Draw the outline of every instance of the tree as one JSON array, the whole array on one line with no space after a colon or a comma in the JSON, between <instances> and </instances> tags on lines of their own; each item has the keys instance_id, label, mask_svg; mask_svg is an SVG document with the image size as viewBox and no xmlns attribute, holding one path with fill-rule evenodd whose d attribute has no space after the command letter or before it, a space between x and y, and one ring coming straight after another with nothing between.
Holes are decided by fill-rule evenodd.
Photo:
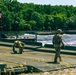
<instances>
[{"instance_id":1,"label":"tree","mask_svg":"<svg viewBox=\"0 0 76 75\"><path fill-rule=\"evenodd\" d=\"M28 9L28 10L23 12L24 16L23 17L26 21L30 21L32 13L33 13L33 10L32 9Z\"/></svg>"},{"instance_id":2,"label":"tree","mask_svg":"<svg viewBox=\"0 0 76 75\"><path fill-rule=\"evenodd\" d=\"M72 16L66 20L66 23L70 30L71 29L76 29L76 16L74 15Z\"/></svg>"},{"instance_id":3,"label":"tree","mask_svg":"<svg viewBox=\"0 0 76 75\"><path fill-rule=\"evenodd\" d=\"M53 28L53 24L54 20L52 15L45 15L45 19L44 26L45 30L48 30L50 28L48 27Z\"/></svg>"},{"instance_id":4,"label":"tree","mask_svg":"<svg viewBox=\"0 0 76 75\"><path fill-rule=\"evenodd\" d=\"M43 28L44 22L44 16L41 15L37 12L33 12L31 18L33 20L36 22L36 26L37 30L41 29L40 30Z\"/></svg>"},{"instance_id":5,"label":"tree","mask_svg":"<svg viewBox=\"0 0 76 75\"><path fill-rule=\"evenodd\" d=\"M36 30L36 22L33 20L32 20L29 22L31 26L31 30Z\"/></svg>"},{"instance_id":6,"label":"tree","mask_svg":"<svg viewBox=\"0 0 76 75\"><path fill-rule=\"evenodd\" d=\"M69 6L66 6L68 5L64 6L60 5L61 6L57 5L53 6L49 5L43 5L31 3L20 3L16 0L0 0L0 10L2 13L2 17L0 21L1 25L2 23L3 29L4 30L9 30L7 31L14 30L12 31L19 30L17 31L22 30L45 30L43 29L48 30L49 28L49 27L54 30L58 28L68 27L70 29L75 29L76 27L76 15L75 17L76 13L76 7L71 6L73 5Z\"/></svg>"}]
</instances>

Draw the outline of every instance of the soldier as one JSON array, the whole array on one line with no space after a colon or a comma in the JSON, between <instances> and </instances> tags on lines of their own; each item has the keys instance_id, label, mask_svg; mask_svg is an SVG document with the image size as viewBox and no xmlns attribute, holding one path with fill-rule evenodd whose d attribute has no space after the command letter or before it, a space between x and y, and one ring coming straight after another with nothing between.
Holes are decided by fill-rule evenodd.
<instances>
[{"instance_id":1,"label":"soldier","mask_svg":"<svg viewBox=\"0 0 76 75\"><path fill-rule=\"evenodd\" d=\"M58 63L57 60L59 57L59 61L62 61L60 54L61 45L62 46L64 46L64 41L63 43L62 36L61 37L62 30L60 29L58 29L56 34L54 36L52 42L56 51L55 58L54 59L54 63Z\"/></svg>"},{"instance_id":2,"label":"soldier","mask_svg":"<svg viewBox=\"0 0 76 75\"><path fill-rule=\"evenodd\" d=\"M24 43L18 40L17 39L14 43L13 47L13 51L14 53L18 51L15 51L15 47L19 48L19 53L22 54L24 46Z\"/></svg>"}]
</instances>

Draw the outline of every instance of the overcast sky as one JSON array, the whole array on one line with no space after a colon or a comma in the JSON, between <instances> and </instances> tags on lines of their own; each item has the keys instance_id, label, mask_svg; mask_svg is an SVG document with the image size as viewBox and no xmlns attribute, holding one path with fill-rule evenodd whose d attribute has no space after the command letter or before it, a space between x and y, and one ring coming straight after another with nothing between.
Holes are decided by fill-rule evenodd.
<instances>
[{"instance_id":1,"label":"overcast sky","mask_svg":"<svg viewBox=\"0 0 76 75\"><path fill-rule=\"evenodd\" d=\"M76 6L76 0L16 0L19 2L24 3L29 3L40 4L44 4L57 5L71 5Z\"/></svg>"}]
</instances>

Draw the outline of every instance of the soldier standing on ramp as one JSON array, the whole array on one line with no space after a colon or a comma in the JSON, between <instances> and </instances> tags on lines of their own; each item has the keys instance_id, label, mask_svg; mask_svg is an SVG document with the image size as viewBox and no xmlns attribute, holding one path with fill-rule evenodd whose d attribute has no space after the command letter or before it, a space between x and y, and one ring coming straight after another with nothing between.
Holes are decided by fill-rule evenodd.
<instances>
[{"instance_id":1,"label":"soldier standing on ramp","mask_svg":"<svg viewBox=\"0 0 76 75\"><path fill-rule=\"evenodd\" d=\"M18 49L19 47L19 54L22 54L24 46L24 43L18 40L17 39L14 43L13 47L13 51L14 53L18 51L15 51L16 46Z\"/></svg>"},{"instance_id":2,"label":"soldier standing on ramp","mask_svg":"<svg viewBox=\"0 0 76 75\"><path fill-rule=\"evenodd\" d=\"M60 29L58 29L56 34L54 36L52 42L56 51L55 58L54 59L54 63L58 63L57 60L59 57L59 62L62 61L60 54L60 50L62 45L64 48L64 42L63 42L61 34L62 34L62 30Z\"/></svg>"}]
</instances>

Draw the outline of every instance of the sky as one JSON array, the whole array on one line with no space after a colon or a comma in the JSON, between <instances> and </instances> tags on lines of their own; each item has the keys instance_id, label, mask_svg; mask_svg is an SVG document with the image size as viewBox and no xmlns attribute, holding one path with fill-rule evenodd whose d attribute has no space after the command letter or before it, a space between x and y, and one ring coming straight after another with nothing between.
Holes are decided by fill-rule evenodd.
<instances>
[{"instance_id":1,"label":"sky","mask_svg":"<svg viewBox=\"0 0 76 75\"><path fill-rule=\"evenodd\" d=\"M71 5L76 6L76 0L17 0L18 2L23 3L31 3L38 4L42 4L45 5L43 4L49 5L47 4L54 5Z\"/></svg>"}]
</instances>

